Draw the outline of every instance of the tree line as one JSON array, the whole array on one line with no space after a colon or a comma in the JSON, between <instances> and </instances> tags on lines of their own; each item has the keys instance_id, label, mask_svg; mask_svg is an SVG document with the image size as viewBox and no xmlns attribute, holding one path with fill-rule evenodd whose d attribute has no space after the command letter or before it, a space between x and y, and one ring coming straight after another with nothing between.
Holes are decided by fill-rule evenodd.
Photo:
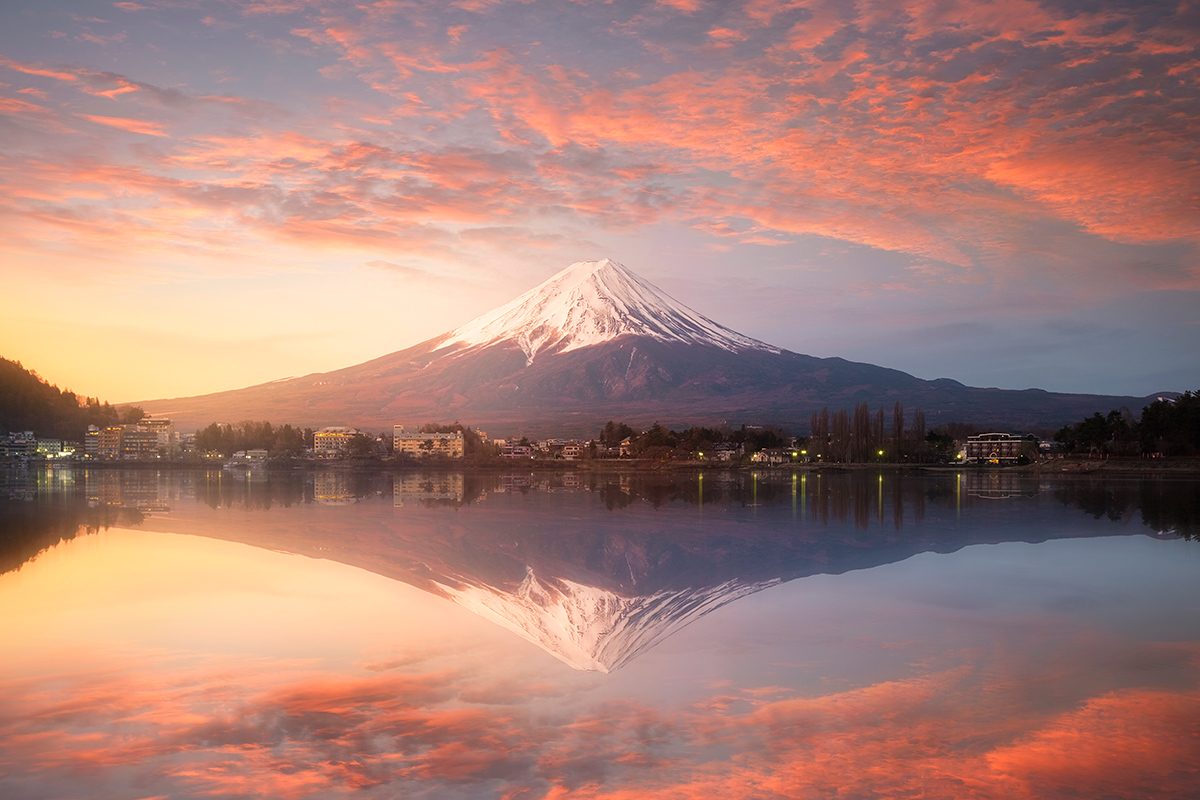
<instances>
[{"instance_id":1,"label":"tree line","mask_svg":"<svg viewBox=\"0 0 1200 800\"><path fill-rule=\"evenodd\" d=\"M1160 398L1144 408L1136 420L1128 409L1112 410L1105 414L1098 412L1080 422L1062 427L1054 437L1067 453L1112 456L1135 456L1159 454L1163 456L1175 457L1200 456L1200 390L1186 392L1177 398Z\"/></svg>"},{"instance_id":2,"label":"tree line","mask_svg":"<svg viewBox=\"0 0 1200 800\"><path fill-rule=\"evenodd\" d=\"M257 449L266 449L274 456L303 456L306 449L312 448L314 430L286 424L275 426L266 421L247 421L235 424L214 422L196 433L195 444L198 452L217 452L227 457L238 451Z\"/></svg>"},{"instance_id":3,"label":"tree line","mask_svg":"<svg viewBox=\"0 0 1200 800\"><path fill-rule=\"evenodd\" d=\"M924 410L917 409L907 414L901 402L896 402L888 415L882 407L872 410L866 402L850 410L842 409L831 413L827 407L811 415L808 437L794 437L786 429L774 426L708 427L693 426L676 432L657 423L639 433L624 422L608 421L599 432L598 441L605 448L615 448L628 438L628 453L639 458L686 458L722 444L740 445L747 456L760 450L793 446L806 450L809 459L830 462L861 463L875 461L902 461L925 462L945 460L952 457L955 437L974 429L955 430L945 427L928 431Z\"/></svg>"},{"instance_id":4,"label":"tree line","mask_svg":"<svg viewBox=\"0 0 1200 800\"><path fill-rule=\"evenodd\" d=\"M665 459L674 458L691 458L697 452L713 451L718 445L740 445L747 454L764 449L789 446L793 439L787 430L772 426L742 426L736 429L726 426L712 427L692 426L679 431L672 430L656 422L648 429L638 432L625 423L609 420L599 432L597 440L601 447L615 450L628 438L628 452L632 457Z\"/></svg>"},{"instance_id":5,"label":"tree line","mask_svg":"<svg viewBox=\"0 0 1200 800\"><path fill-rule=\"evenodd\" d=\"M103 426L137 422L145 416L141 408L133 406L119 409L94 397L80 396L69 390L63 390L49 383L17 361L0 358L0 432L32 431L43 437L80 441L89 425Z\"/></svg>"}]
</instances>

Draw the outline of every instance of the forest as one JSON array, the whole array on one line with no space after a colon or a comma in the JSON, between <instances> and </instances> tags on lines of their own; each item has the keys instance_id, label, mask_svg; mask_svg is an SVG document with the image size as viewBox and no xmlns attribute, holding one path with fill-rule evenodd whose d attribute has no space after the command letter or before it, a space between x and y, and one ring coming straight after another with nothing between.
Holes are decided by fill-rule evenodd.
<instances>
[{"instance_id":1,"label":"forest","mask_svg":"<svg viewBox=\"0 0 1200 800\"><path fill-rule=\"evenodd\" d=\"M43 437L80 441L89 425L103 426L112 424L138 422L144 415L143 410L135 406L119 409L94 397L81 396L70 390L63 390L49 383L17 361L0 358L0 432L31 431Z\"/></svg>"},{"instance_id":2,"label":"forest","mask_svg":"<svg viewBox=\"0 0 1200 800\"><path fill-rule=\"evenodd\" d=\"M1112 410L1105 414L1098 412L1080 422L1062 427L1054 436L1067 453L1112 456L1146 456L1183 457L1200 455L1200 390L1186 392L1176 398L1161 398L1142 409L1140 416L1136 418L1127 410Z\"/></svg>"}]
</instances>

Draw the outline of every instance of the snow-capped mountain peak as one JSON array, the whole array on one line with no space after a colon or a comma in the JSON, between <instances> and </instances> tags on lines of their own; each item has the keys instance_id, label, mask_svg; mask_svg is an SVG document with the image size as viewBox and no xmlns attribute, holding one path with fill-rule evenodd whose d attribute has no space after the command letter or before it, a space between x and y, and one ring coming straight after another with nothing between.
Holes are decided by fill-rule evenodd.
<instances>
[{"instance_id":1,"label":"snow-capped mountain peak","mask_svg":"<svg viewBox=\"0 0 1200 800\"><path fill-rule=\"evenodd\" d=\"M614 260L578 261L509 303L479 317L448 334L438 348L468 349L511 341L521 347L529 364L542 352L565 352L605 342L624 335L647 336L656 339L717 347L729 351L757 350L778 353L779 349L726 328L683 305Z\"/></svg>"}]
</instances>

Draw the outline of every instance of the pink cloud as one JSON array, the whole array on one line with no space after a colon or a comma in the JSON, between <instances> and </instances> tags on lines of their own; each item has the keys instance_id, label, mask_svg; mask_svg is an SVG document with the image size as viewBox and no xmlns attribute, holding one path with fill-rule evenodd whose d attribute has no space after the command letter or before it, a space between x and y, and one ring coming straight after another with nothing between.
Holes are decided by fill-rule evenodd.
<instances>
[{"instance_id":1,"label":"pink cloud","mask_svg":"<svg viewBox=\"0 0 1200 800\"><path fill-rule=\"evenodd\" d=\"M0 66L26 74L41 77L45 77L64 82L72 82L78 79L76 75L70 72L20 63L8 58L0 57Z\"/></svg>"},{"instance_id":2,"label":"pink cloud","mask_svg":"<svg viewBox=\"0 0 1200 800\"><path fill-rule=\"evenodd\" d=\"M127 132L150 136L163 137L168 136L162 123L144 120L123 117L82 114L82 118L97 124L103 125Z\"/></svg>"},{"instance_id":3,"label":"pink cloud","mask_svg":"<svg viewBox=\"0 0 1200 800\"><path fill-rule=\"evenodd\" d=\"M687 14L692 14L696 12L701 8L703 4L702 0L656 0L658 5L678 11Z\"/></svg>"}]
</instances>

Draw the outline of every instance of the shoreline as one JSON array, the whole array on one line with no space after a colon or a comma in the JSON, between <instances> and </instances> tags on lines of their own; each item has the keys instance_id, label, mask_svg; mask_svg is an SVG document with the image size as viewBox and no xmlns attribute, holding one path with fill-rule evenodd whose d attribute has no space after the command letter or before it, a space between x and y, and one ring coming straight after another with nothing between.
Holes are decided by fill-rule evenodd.
<instances>
[{"instance_id":1,"label":"shoreline","mask_svg":"<svg viewBox=\"0 0 1200 800\"><path fill-rule=\"evenodd\" d=\"M579 461L539 460L504 462L438 462L334 461L267 464L262 468L224 468L223 464L177 461L125 461L69 462L37 461L0 463L0 470L45 469L212 471L231 473L290 474L324 471L364 472L460 472L483 473L541 472L577 472L607 474L664 474L706 471L766 473L875 472L922 474L986 473L1037 476L1123 476L1146 477L1159 476L1200 477L1200 459L1190 459L1142 461L1061 459L1025 465L862 463L737 464L693 461L657 461L633 459L588 459Z\"/></svg>"}]
</instances>

